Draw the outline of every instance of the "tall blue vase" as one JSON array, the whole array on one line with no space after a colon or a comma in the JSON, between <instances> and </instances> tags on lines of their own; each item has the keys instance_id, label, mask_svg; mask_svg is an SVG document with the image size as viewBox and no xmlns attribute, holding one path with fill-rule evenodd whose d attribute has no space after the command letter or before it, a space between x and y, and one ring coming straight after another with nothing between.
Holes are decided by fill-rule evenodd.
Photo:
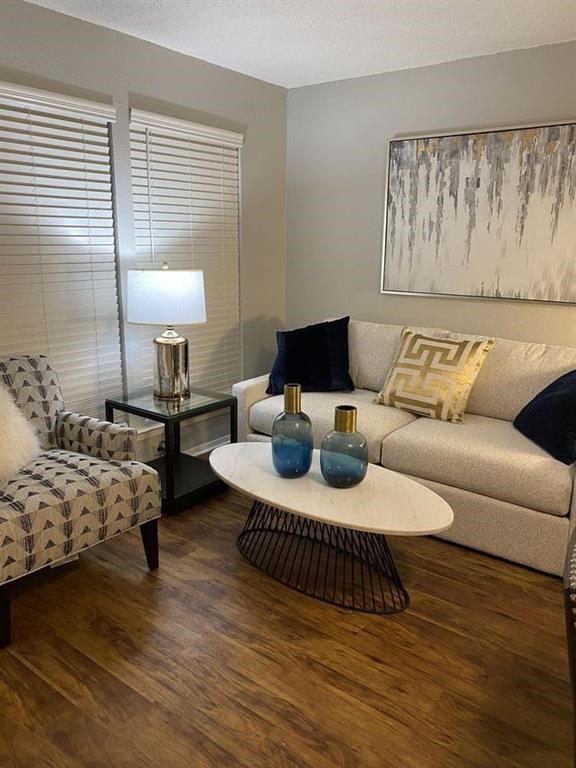
<instances>
[{"instance_id":1,"label":"tall blue vase","mask_svg":"<svg viewBox=\"0 0 576 768\"><path fill-rule=\"evenodd\" d=\"M313 446L312 431L310 418L301 411L301 388L299 384L286 384L284 390L284 411L276 417L272 430L272 455L274 467L280 476L284 478L298 478L307 473L311 466Z\"/></svg>"},{"instance_id":2,"label":"tall blue vase","mask_svg":"<svg viewBox=\"0 0 576 768\"><path fill-rule=\"evenodd\" d=\"M361 482L366 475L368 463L368 446L365 437L356 430L357 410L354 406L343 405L335 408L335 428L322 440L320 460L322 475L328 484L337 488L350 488Z\"/></svg>"}]
</instances>

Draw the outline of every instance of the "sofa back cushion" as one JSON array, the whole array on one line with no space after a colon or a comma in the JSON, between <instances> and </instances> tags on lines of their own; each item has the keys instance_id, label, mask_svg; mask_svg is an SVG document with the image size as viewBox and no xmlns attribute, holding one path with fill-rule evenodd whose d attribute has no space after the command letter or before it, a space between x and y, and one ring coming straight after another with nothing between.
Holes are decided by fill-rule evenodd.
<instances>
[{"instance_id":1,"label":"sofa back cushion","mask_svg":"<svg viewBox=\"0 0 576 768\"><path fill-rule=\"evenodd\" d=\"M564 374L576 368L576 348L555 346L497 338L480 371L471 392L465 412L512 421L525 405L547 386ZM380 392L399 349L402 331L406 326L351 320L349 326L349 371L356 387ZM445 338L457 338L470 335L432 328L412 328L416 331Z\"/></svg>"},{"instance_id":2,"label":"sofa back cushion","mask_svg":"<svg viewBox=\"0 0 576 768\"><path fill-rule=\"evenodd\" d=\"M382 389L390 369L396 358L400 346L402 330L407 326L351 320L349 326L349 371L356 388L372 390L378 392ZM430 328L415 328L411 326L412 330L426 334L447 338L449 334L447 330Z\"/></svg>"},{"instance_id":3,"label":"sofa back cushion","mask_svg":"<svg viewBox=\"0 0 576 768\"><path fill-rule=\"evenodd\" d=\"M469 413L512 421L526 404L530 401L542 390L562 375L576 368L576 348L555 346L497 338L478 375L470 396L466 410ZM453 334L457 339L461 334Z\"/></svg>"}]
</instances>

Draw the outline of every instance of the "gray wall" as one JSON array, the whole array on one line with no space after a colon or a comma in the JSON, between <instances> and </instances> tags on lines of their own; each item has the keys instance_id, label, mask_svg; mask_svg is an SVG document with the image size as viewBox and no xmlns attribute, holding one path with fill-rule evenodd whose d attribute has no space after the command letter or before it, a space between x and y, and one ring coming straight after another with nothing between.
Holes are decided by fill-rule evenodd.
<instances>
[{"instance_id":1,"label":"gray wall","mask_svg":"<svg viewBox=\"0 0 576 768\"><path fill-rule=\"evenodd\" d=\"M69 95L113 101L119 109L119 118L114 133L119 218L118 243L124 258L130 259L134 250L130 210L130 189L128 143L128 105L244 132L245 144L242 153L241 307L244 335L244 372L247 377L267 370L275 351L274 330L285 321L285 176L286 90L107 29L16 0L0 0L0 79L31 86L55 90Z\"/></svg>"},{"instance_id":2,"label":"gray wall","mask_svg":"<svg viewBox=\"0 0 576 768\"><path fill-rule=\"evenodd\" d=\"M246 132L242 160L241 304L244 329L244 370L246 377L267 370L274 353L274 330L285 321L285 300L289 325L347 312L358 318L405 323L429 324L563 344L576 344L576 307L493 301L387 296L378 293L387 138L404 133L504 126L576 117L576 42L293 90L288 95L288 235L286 239L286 90L18 0L0 0L0 79L114 102L120 109L114 138L120 159L115 170L120 214L131 205L127 145L127 105ZM134 245L129 216L121 216L118 241L124 258L130 258ZM286 241L289 249L286 288Z\"/></svg>"},{"instance_id":3,"label":"gray wall","mask_svg":"<svg viewBox=\"0 0 576 768\"><path fill-rule=\"evenodd\" d=\"M576 118L576 43L568 43L291 90L288 97L288 199L287 322L292 325L348 313L358 319L445 327L465 331L576 346L576 307L497 300L476 300L380 295L379 288L387 143L395 135L510 126Z\"/></svg>"}]
</instances>

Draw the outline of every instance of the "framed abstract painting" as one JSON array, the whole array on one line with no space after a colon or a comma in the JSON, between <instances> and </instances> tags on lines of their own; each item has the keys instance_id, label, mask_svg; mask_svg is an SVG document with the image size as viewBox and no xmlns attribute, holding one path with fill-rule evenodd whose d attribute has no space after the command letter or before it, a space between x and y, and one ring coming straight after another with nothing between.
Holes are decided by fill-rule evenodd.
<instances>
[{"instance_id":1,"label":"framed abstract painting","mask_svg":"<svg viewBox=\"0 0 576 768\"><path fill-rule=\"evenodd\" d=\"M404 138L390 141L381 284L381 292L567 302L576 302L576 123L416 138Z\"/></svg>"}]
</instances>

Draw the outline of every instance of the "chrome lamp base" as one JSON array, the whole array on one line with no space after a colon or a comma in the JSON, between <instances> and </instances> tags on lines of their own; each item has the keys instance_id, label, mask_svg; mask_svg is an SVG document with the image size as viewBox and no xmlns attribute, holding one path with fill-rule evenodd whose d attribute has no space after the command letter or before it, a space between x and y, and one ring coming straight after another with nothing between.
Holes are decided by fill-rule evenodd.
<instances>
[{"instance_id":1,"label":"chrome lamp base","mask_svg":"<svg viewBox=\"0 0 576 768\"><path fill-rule=\"evenodd\" d=\"M156 350L156 359L154 373L154 397L163 400L182 400L189 397L189 367L188 340L182 336L171 326L168 326L163 334L154 339Z\"/></svg>"}]
</instances>

